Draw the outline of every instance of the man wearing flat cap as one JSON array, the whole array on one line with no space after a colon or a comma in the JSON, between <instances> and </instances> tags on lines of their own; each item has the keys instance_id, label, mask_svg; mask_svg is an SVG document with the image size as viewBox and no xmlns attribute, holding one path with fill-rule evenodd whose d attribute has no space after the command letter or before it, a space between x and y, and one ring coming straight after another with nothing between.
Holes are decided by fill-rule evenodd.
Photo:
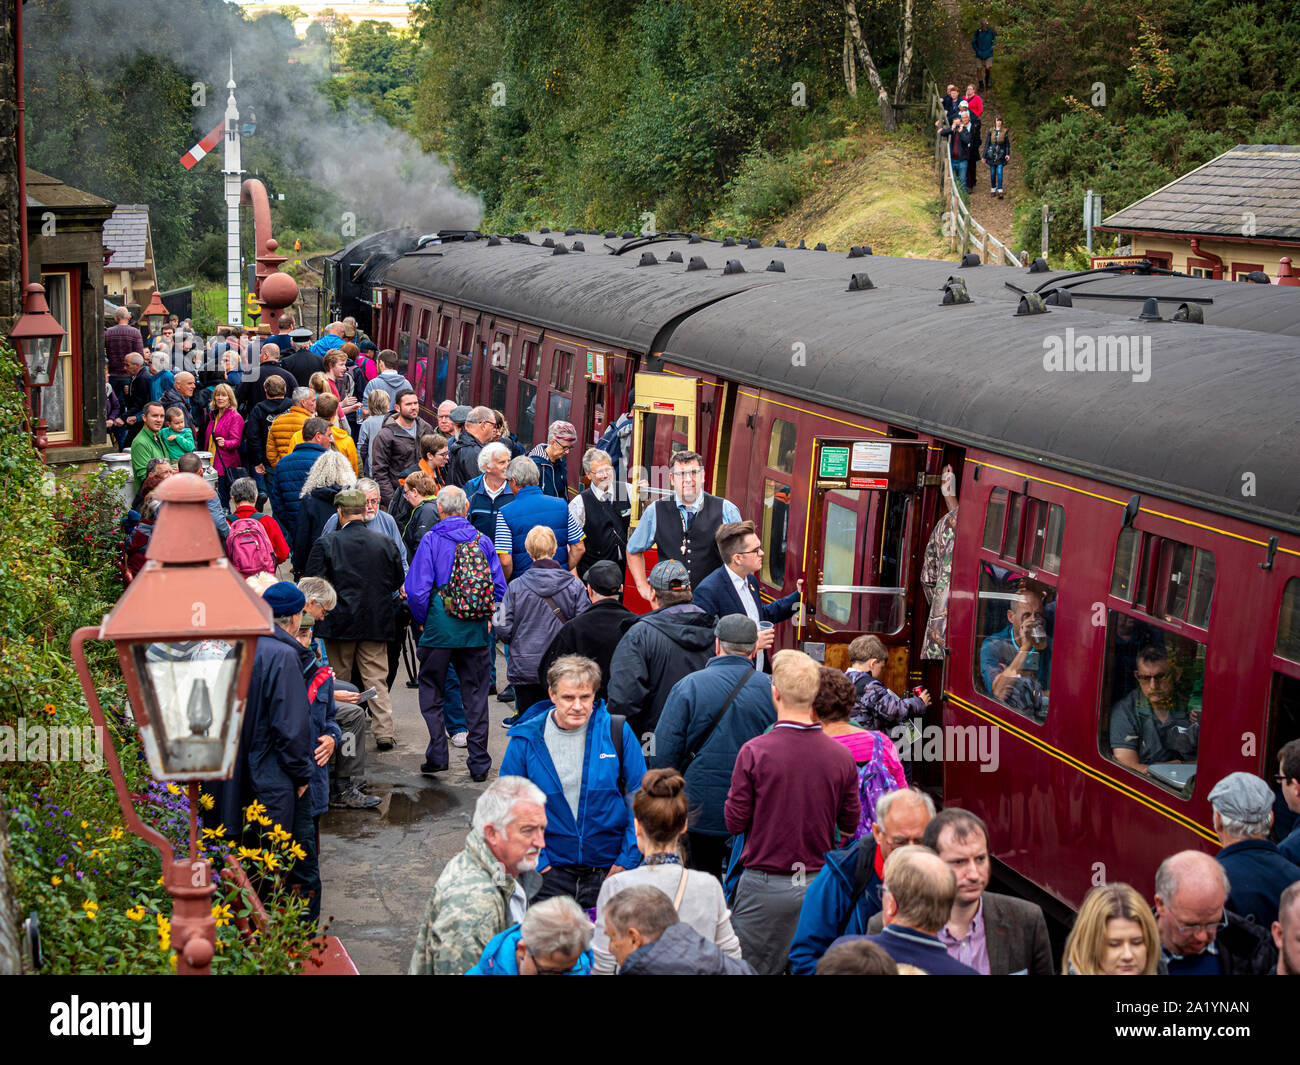
<instances>
[{"instance_id":1,"label":"man wearing flat cap","mask_svg":"<svg viewBox=\"0 0 1300 1065\"><path fill-rule=\"evenodd\" d=\"M691 582L685 566L677 560L665 560L653 567L648 580L652 610L631 626L621 640L612 659L608 702L611 713L624 715L639 737L654 731L672 686L684 677L704 667L715 647L712 617L692 602Z\"/></svg>"},{"instance_id":2,"label":"man wearing flat cap","mask_svg":"<svg viewBox=\"0 0 1300 1065\"><path fill-rule=\"evenodd\" d=\"M597 562L586 573L584 583L591 606L566 623L555 635L539 664L538 677L545 677L550 666L559 657L576 654L594 660L601 667L601 684L596 694L599 700L607 700L611 663L614 653L625 631L639 618L622 604L623 570L615 563L607 560Z\"/></svg>"},{"instance_id":3,"label":"man wearing flat cap","mask_svg":"<svg viewBox=\"0 0 1300 1065\"><path fill-rule=\"evenodd\" d=\"M365 686L376 688L377 694L370 702L377 750L391 750L395 744L391 700L387 686L389 642L398 635L395 595L401 589L406 575L400 550L390 538L372 533L365 524L366 494L353 487L339 492L334 499L338 514L338 529L317 539L308 558L305 575L325 578L338 593L338 605L317 625L317 634L324 639L330 663L340 677L350 677L355 661Z\"/></svg>"},{"instance_id":4,"label":"man wearing flat cap","mask_svg":"<svg viewBox=\"0 0 1300 1065\"><path fill-rule=\"evenodd\" d=\"M1272 829L1274 796L1269 784L1251 773L1235 772L1220 780L1211 790L1208 797L1213 810L1213 826L1224 848L1215 856L1228 875L1231 887L1226 908L1267 928L1277 919L1279 901L1284 890L1300 879L1300 867L1287 860L1269 838Z\"/></svg>"},{"instance_id":5,"label":"man wearing flat cap","mask_svg":"<svg viewBox=\"0 0 1300 1065\"><path fill-rule=\"evenodd\" d=\"M572 423L560 419L549 424L546 443L537 445L528 455L539 467L539 484L543 494L567 500L567 455L577 442L578 434Z\"/></svg>"},{"instance_id":6,"label":"man wearing flat cap","mask_svg":"<svg viewBox=\"0 0 1300 1065\"><path fill-rule=\"evenodd\" d=\"M310 351L313 335L311 330L304 327L291 329L288 334L291 344L291 350L281 356L281 366L292 374L303 385L309 381L312 374L323 371L323 357Z\"/></svg>"},{"instance_id":7,"label":"man wearing flat cap","mask_svg":"<svg viewBox=\"0 0 1300 1065\"><path fill-rule=\"evenodd\" d=\"M495 413L484 405L471 408L457 407L449 413L454 424L463 426L453 442L455 447L448 446L451 454L448 482L462 488L479 476L478 457L483 447L495 439Z\"/></svg>"},{"instance_id":8,"label":"man wearing flat cap","mask_svg":"<svg viewBox=\"0 0 1300 1065\"><path fill-rule=\"evenodd\" d=\"M296 883L320 885L315 858L315 841L308 790L315 766L313 753L318 743L311 726L309 703L303 672L304 647L290 634L297 631L306 600L304 595L292 582L277 582L262 594L276 622L273 631L257 640L235 767L230 780L205 783L216 801L211 811L201 811L207 826L223 825L237 837L243 826L248 847L257 848L264 844L257 836L277 824L291 833L309 854L295 874ZM267 825L246 824L245 809L256 800L264 806ZM319 887L311 907L319 912ZM259 882L259 891L273 886Z\"/></svg>"},{"instance_id":9,"label":"man wearing flat cap","mask_svg":"<svg viewBox=\"0 0 1300 1065\"><path fill-rule=\"evenodd\" d=\"M744 614L734 613L721 617L714 627L714 655L701 670L684 677L671 689L657 725L649 762L653 768L676 767L684 774L692 814L688 828L689 866L720 877L729 849L724 807L738 752L745 742L765 732L776 720L769 677L755 669L758 635L756 622Z\"/></svg>"}]
</instances>

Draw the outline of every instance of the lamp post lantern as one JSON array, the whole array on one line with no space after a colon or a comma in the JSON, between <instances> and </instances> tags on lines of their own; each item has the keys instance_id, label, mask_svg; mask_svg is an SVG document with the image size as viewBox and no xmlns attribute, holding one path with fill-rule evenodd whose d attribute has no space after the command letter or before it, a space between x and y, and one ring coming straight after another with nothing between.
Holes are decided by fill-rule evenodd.
<instances>
[{"instance_id":1,"label":"lamp post lantern","mask_svg":"<svg viewBox=\"0 0 1300 1065\"><path fill-rule=\"evenodd\" d=\"M215 891L210 862L197 854L199 781L228 779L233 772L257 639L273 632L270 608L256 596L226 560L206 502L215 493L197 474L176 474L164 481L155 492L163 504L146 555L146 564L99 626L81 628L72 636L72 652L92 717L104 737L105 756L126 822L132 831L161 852L165 885L173 900L172 941L178 952L178 973L207 974L217 934L210 904ZM83 644L93 639L114 642L151 775L160 780L187 781L190 802L189 857L177 860L170 840L141 820L132 803L92 680Z\"/></svg>"},{"instance_id":2,"label":"lamp post lantern","mask_svg":"<svg viewBox=\"0 0 1300 1065\"><path fill-rule=\"evenodd\" d=\"M151 300L147 308L143 311L143 315L146 319L152 336L156 336L160 334L162 326L168 315L168 310L162 301L160 293L156 289L152 294Z\"/></svg>"},{"instance_id":3,"label":"lamp post lantern","mask_svg":"<svg viewBox=\"0 0 1300 1065\"><path fill-rule=\"evenodd\" d=\"M18 347L21 357L26 388L24 397L31 416L33 441L43 461L47 440L46 426L40 416L39 389L50 384L57 369L59 352L65 331L49 310L42 285L30 282L25 288L22 313L9 334L10 340Z\"/></svg>"}]
</instances>

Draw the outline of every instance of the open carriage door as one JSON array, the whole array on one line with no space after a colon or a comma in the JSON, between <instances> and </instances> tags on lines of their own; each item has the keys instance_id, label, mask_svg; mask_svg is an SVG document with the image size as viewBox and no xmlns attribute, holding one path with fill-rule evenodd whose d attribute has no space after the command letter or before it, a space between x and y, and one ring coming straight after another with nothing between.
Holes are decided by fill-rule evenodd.
<instances>
[{"instance_id":1,"label":"open carriage door","mask_svg":"<svg viewBox=\"0 0 1300 1065\"><path fill-rule=\"evenodd\" d=\"M639 371L634 378L633 429L633 460L629 465L628 477L632 488L631 526L635 529L646 506L673 493L668 476L669 459L674 452L684 450L697 451L697 401L698 383L697 378Z\"/></svg>"},{"instance_id":2,"label":"open carriage door","mask_svg":"<svg viewBox=\"0 0 1300 1065\"><path fill-rule=\"evenodd\" d=\"M908 596L915 585L915 562L920 552L918 510L926 456L925 441L889 438L861 440L819 437L815 440L805 556L806 611L799 629L800 644L811 656L838 670L848 668L848 644L860 634L877 634L889 650L889 660L882 681L897 693L907 689L913 616Z\"/></svg>"}]
</instances>

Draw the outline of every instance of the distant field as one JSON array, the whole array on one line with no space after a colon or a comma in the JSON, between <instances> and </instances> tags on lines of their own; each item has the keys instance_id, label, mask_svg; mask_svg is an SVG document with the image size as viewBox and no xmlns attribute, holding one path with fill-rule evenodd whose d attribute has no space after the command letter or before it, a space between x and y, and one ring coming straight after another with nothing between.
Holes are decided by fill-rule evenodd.
<instances>
[{"instance_id":1,"label":"distant field","mask_svg":"<svg viewBox=\"0 0 1300 1065\"><path fill-rule=\"evenodd\" d=\"M295 32L301 37L321 10L332 9L338 14L351 19L354 24L364 20L385 22L397 27L405 28L409 21L410 13L408 3L389 3L357 2L353 0L308 0L295 5L307 13L308 18L294 21ZM247 11L250 16L278 10L283 5L276 3L239 1L239 6Z\"/></svg>"}]
</instances>

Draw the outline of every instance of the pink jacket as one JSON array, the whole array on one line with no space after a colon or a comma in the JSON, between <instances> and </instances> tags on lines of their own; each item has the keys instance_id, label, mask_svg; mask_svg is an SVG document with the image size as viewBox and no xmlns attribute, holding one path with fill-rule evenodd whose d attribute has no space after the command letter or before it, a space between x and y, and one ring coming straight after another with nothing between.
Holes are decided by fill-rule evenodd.
<instances>
[{"instance_id":1,"label":"pink jacket","mask_svg":"<svg viewBox=\"0 0 1300 1065\"><path fill-rule=\"evenodd\" d=\"M228 408L210 423L207 438L208 449L213 452L213 467L218 474L224 474L242 465L239 452L244 426L244 420L238 412ZM215 442L217 437L225 438L225 447L218 448Z\"/></svg>"}]
</instances>

